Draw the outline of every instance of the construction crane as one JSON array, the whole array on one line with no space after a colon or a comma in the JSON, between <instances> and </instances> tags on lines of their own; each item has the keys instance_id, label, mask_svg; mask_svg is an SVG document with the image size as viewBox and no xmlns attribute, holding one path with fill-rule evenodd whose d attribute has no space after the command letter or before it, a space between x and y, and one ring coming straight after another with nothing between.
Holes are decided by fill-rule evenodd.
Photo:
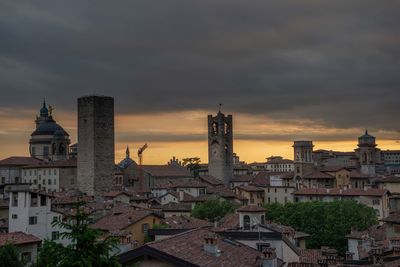
<instances>
[{"instance_id":1,"label":"construction crane","mask_svg":"<svg viewBox=\"0 0 400 267\"><path fill-rule=\"evenodd\" d=\"M139 166L139 191L142 192L144 191L144 181L142 165L143 163L143 153L148 146L146 142L140 149L139 147L137 154L138 152Z\"/></svg>"}]
</instances>

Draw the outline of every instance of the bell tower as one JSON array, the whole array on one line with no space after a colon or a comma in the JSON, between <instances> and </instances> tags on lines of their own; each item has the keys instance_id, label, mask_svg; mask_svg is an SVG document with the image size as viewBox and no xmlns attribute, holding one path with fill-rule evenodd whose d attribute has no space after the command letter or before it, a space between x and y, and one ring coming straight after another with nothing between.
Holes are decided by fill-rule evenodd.
<instances>
[{"instance_id":1,"label":"bell tower","mask_svg":"<svg viewBox=\"0 0 400 267\"><path fill-rule=\"evenodd\" d=\"M208 167L209 175L213 176L228 185L233 176L233 132L232 115L225 116L220 110L216 116L208 115Z\"/></svg>"}]
</instances>

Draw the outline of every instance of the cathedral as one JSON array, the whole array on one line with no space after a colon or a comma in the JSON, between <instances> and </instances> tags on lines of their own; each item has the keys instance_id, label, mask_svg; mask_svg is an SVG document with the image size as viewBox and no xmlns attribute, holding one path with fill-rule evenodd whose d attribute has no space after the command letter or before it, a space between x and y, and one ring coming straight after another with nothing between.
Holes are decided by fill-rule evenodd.
<instances>
[{"instance_id":1,"label":"cathedral","mask_svg":"<svg viewBox=\"0 0 400 267\"><path fill-rule=\"evenodd\" d=\"M44 100L39 116L37 116L35 122L36 128L32 134L29 143L29 151L31 156L38 159L54 161L59 160L64 160L68 158L70 141L69 134L58 124L57 124L52 115L52 106L47 107L46 103Z\"/></svg>"}]
</instances>

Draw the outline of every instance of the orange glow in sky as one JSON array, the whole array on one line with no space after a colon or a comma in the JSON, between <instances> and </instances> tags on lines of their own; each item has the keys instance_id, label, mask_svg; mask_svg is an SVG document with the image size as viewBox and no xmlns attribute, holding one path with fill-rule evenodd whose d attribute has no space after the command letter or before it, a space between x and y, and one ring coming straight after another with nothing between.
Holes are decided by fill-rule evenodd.
<instances>
[{"instance_id":1,"label":"orange glow in sky","mask_svg":"<svg viewBox=\"0 0 400 267\"><path fill-rule=\"evenodd\" d=\"M200 110L196 111L179 112L164 114L151 114L125 115L116 113L115 122L115 149L116 163L125 157L126 146L129 145L132 159L137 160L137 149L145 143L148 143L149 147L144 154L144 164L165 164L174 156L180 159L187 157L200 157L203 163L207 163L207 114L212 112ZM255 161L262 162L267 157L274 155L280 155L286 158L293 159L292 140L314 140L315 149L322 149L342 151L353 151L357 143L357 137L363 133L363 129L341 129L331 128L309 121L280 121L264 116L258 116L242 114L233 114L234 122L234 152L239 155L240 159L250 163ZM0 132L1 142L0 158L20 155L28 155L29 139L35 127L34 122L36 111L30 110L14 113L10 110L0 109L0 122L3 126ZM70 135L72 143L76 142L77 131L76 114L63 110L56 110L53 115L56 120ZM396 133L380 131L371 134L376 135L379 148L384 149L400 149L400 142L393 137Z\"/></svg>"}]
</instances>

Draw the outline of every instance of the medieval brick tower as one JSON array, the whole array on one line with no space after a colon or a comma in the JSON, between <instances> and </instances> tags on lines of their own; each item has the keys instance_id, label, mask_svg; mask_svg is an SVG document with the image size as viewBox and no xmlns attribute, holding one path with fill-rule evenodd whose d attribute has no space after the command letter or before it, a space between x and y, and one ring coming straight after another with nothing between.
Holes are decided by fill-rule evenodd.
<instances>
[{"instance_id":1,"label":"medieval brick tower","mask_svg":"<svg viewBox=\"0 0 400 267\"><path fill-rule=\"evenodd\" d=\"M293 144L294 152L294 177L296 184L299 183L304 176L313 172L314 171L313 150L314 145L313 145L312 141L294 141L294 146Z\"/></svg>"},{"instance_id":2,"label":"medieval brick tower","mask_svg":"<svg viewBox=\"0 0 400 267\"><path fill-rule=\"evenodd\" d=\"M232 115L225 116L220 110L216 116L208 115L208 167L209 175L213 176L218 179L222 180L227 186L233 177L233 134Z\"/></svg>"},{"instance_id":3,"label":"medieval brick tower","mask_svg":"<svg viewBox=\"0 0 400 267\"><path fill-rule=\"evenodd\" d=\"M108 190L112 187L114 179L114 170L115 166L114 157L114 98L105 96L86 96L78 99L78 171L77 182L79 190L89 195L99 195Z\"/></svg>"}]
</instances>

